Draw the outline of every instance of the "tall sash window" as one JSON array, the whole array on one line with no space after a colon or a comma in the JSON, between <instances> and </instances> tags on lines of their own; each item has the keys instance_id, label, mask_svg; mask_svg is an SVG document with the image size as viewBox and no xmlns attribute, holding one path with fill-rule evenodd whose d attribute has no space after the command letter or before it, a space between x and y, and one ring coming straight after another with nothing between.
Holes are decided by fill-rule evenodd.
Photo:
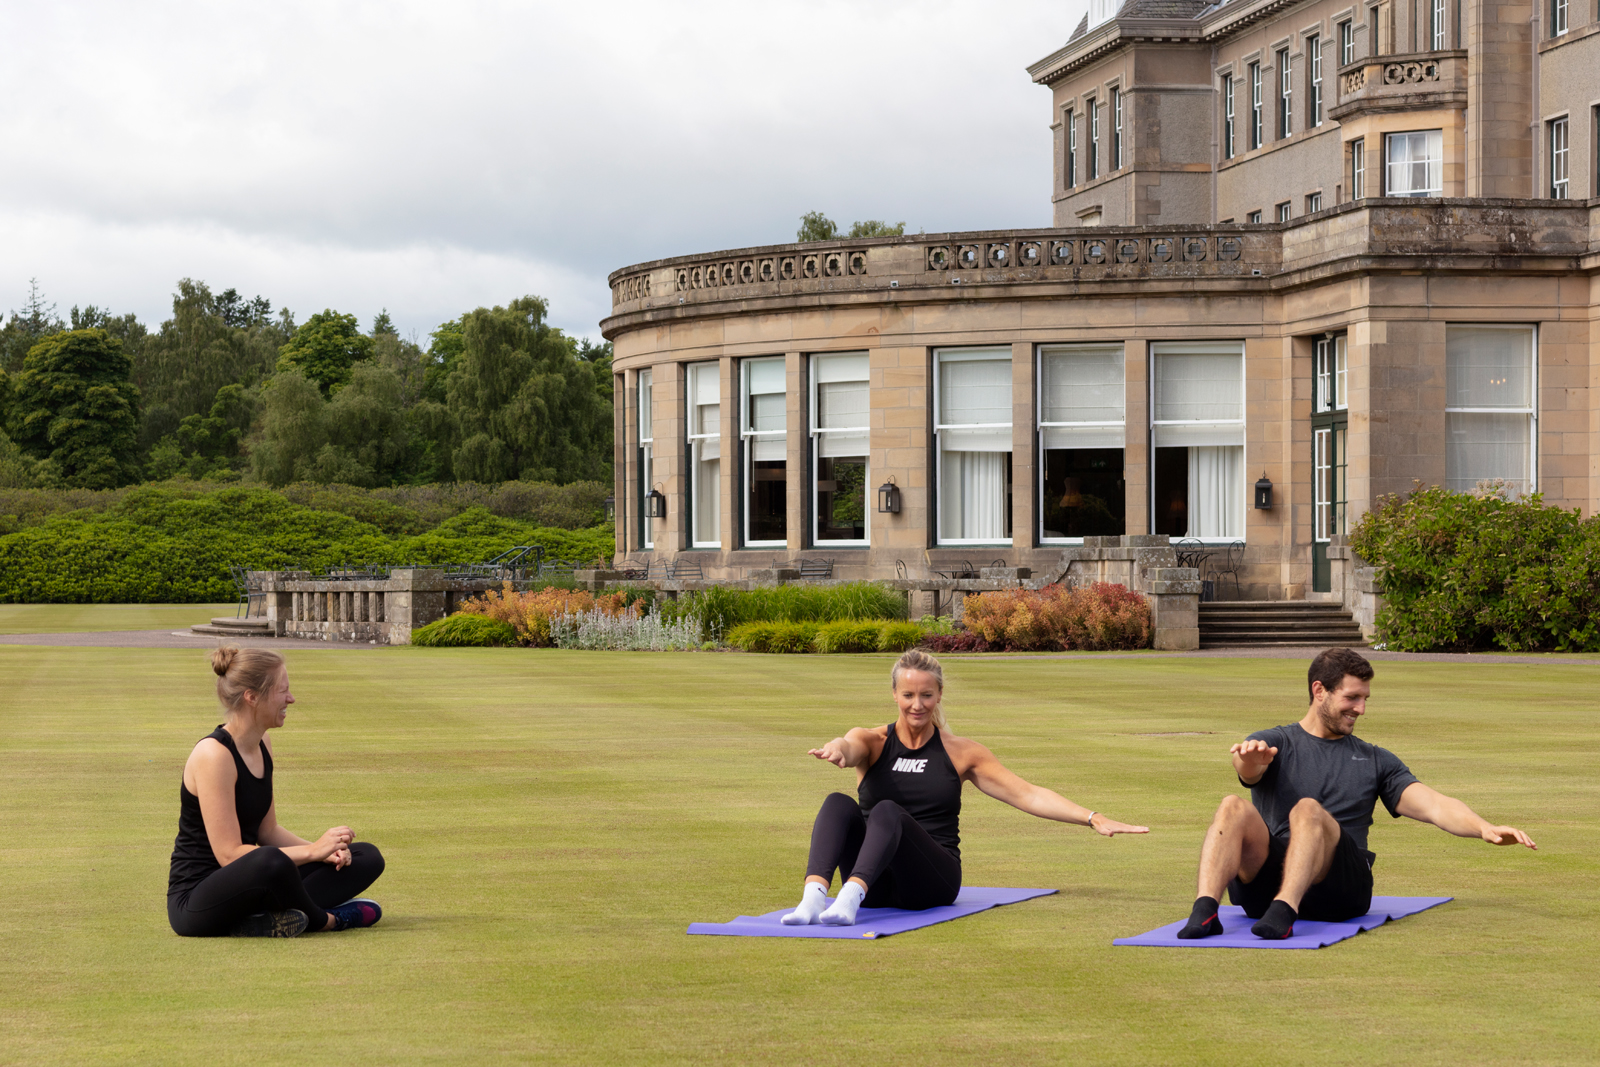
<instances>
[{"instance_id":1,"label":"tall sash window","mask_svg":"<svg viewBox=\"0 0 1600 1067\"><path fill-rule=\"evenodd\" d=\"M1245 417L1243 345L1237 341L1152 344L1153 532L1216 540L1240 539L1244 533L1245 493L1243 465Z\"/></svg>"},{"instance_id":2,"label":"tall sash window","mask_svg":"<svg viewBox=\"0 0 1600 1067\"><path fill-rule=\"evenodd\" d=\"M1087 535L1120 535L1125 533L1124 421L1125 373L1122 344L1045 346L1039 350L1039 358L1040 541L1047 544L1078 540Z\"/></svg>"},{"instance_id":3,"label":"tall sash window","mask_svg":"<svg viewBox=\"0 0 1600 1067\"><path fill-rule=\"evenodd\" d=\"M639 474L639 487L640 543L643 548L654 548L652 521L648 516L649 511L647 499L653 487L653 434L652 419L653 371L643 370L637 374L638 430L638 448L637 467Z\"/></svg>"},{"instance_id":4,"label":"tall sash window","mask_svg":"<svg viewBox=\"0 0 1600 1067\"><path fill-rule=\"evenodd\" d=\"M743 360L741 364L741 439L744 455L744 544L751 547L781 547L787 544L787 404L785 360L781 357Z\"/></svg>"},{"instance_id":5,"label":"tall sash window","mask_svg":"<svg viewBox=\"0 0 1600 1067\"><path fill-rule=\"evenodd\" d=\"M1536 484L1536 337L1534 327L1525 325L1451 325L1447 326L1446 488L1458 492L1470 491L1483 481L1503 481L1513 496L1528 495Z\"/></svg>"},{"instance_id":6,"label":"tall sash window","mask_svg":"<svg viewBox=\"0 0 1600 1067\"><path fill-rule=\"evenodd\" d=\"M691 546L697 548L720 548L720 478L721 470L720 379L718 362L688 365L687 417L690 470Z\"/></svg>"},{"instance_id":7,"label":"tall sash window","mask_svg":"<svg viewBox=\"0 0 1600 1067\"><path fill-rule=\"evenodd\" d=\"M867 504L870 412L869 399L869 362L867 353L844 353L811 356L813 478L813 544L867 545L869 532Z\"/></svg>"},{"instance_id":8,"label":"tall sash window","mask_svg":"<svg viewBox=\"0 0 1600 1067\"><path fill-rule=\"evenodd\" d=\"M942 544L1010 544L1011 536L1012 363L1010 347L1003 348L936 350L935 355L935 425L938 442L938 541Z\"/></svg>"}]
</instances>

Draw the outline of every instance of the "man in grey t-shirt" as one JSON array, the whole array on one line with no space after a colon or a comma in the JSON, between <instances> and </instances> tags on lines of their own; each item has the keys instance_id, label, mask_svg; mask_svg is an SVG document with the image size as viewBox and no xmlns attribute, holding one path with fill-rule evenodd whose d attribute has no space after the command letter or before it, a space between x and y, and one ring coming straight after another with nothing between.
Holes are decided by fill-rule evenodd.
<instances>
[{"instance_id":1,"label":"man in grey t-shirt","mask_svg":"<svg viewBox=\"0 0 1600 1067\"><path fill-rule=\"evenodd\" d=\"M1373 854L1365 848L1375 802L1381 800L1392 817L1407 816L1464 837L1478 837L1491 844L1535 846L1525 833L1512 827L1491 825L1463 803L1423 785L1395 755L1352 735L1357 719L1364 713L1374 669L1357 651L1332 648L1315 657L1308 672L1310 707L1299 723L1258 731L1229 750L1240 783L1251 789L1251 803L1236 795L1226 796L1217 811L1202 848L1197 899L1188 924L1176 936L1189 940L1223 933L1217 910L1223 887L1255 923L1251 929L1259 938L1280 939L1292 936L1294 920L1343 921L1366 914L1371 905Z\"/></svg>"}]
</instances>

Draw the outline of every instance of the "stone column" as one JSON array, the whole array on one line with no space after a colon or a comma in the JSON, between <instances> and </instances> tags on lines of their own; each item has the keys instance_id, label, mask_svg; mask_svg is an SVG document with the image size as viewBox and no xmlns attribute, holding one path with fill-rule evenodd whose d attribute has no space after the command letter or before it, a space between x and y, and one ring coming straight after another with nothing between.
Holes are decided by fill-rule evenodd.
<instances>
[{"instance_id":1,"label":"stone column","mask_svg":"<svg viewBox=\"0 0 1600 1067\"><path fill-rule=\"evenodd\" d=\"M799 555L806 545L810 503L809 376L804 354L788 351L785 355L786 399L786 530L787 550L791 557Z\"/></svg>"},{"instance_id":2,"label":"stone column","mask_svg":"<svg viewBox=\"0 0 1600 1067\"><path fill-rule=\"evenodd\" d=\"M1024 559L1023 553L1037 545L1038 529L1036 500L1038 479L1035 433L1036 363L1032 342L1012 343L1012 560Z\"/></svg>"},{"instance_id":3,"label":"stone column","mask_svg":"<svg viewBox=\"0 0 1600 1067\"><path fill-rule=\"evenodd\" d=\"M1149 509L1149 483L1151 458L1148 445L1149 409L1149 370L1148 343L1142 340L1129 340L1124 343L1125 353L1125 434L1124 461L1126 533L1131 534L1147 534L1151 528Z\"/></svg>"},{"instance_id":4,"label":"stone column","mask_svg":"<svg viewBox=\"0 0 1600 1067\"><path fill-rule=\"evenodd\" d=\"M721 500L718 537L723 561L730 560L729 554L740 545L743 526L743 483L739 446L741 442L740 410L741 405L740 369L737 359L723 357L718 360L720 399L720 444L722 459L719 465L719 492Z\"/></svg>"}]
</instances>

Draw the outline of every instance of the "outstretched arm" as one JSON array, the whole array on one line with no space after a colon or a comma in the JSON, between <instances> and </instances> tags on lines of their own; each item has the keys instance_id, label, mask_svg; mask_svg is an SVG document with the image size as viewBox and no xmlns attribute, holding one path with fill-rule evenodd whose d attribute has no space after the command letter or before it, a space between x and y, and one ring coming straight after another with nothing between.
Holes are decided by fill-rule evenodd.
<instances>
[{"instance_id":1,"label":"outstretched arm","mask_svg":"<svg viewBox=\"0 0 1600 1067\"><path fill-rule=\"evenodd\" d=\"M1049 789L1029 783L1004 767L987 748L974 742L966 742L970 747L971 762L966 776L985 794L1037 817L1078 825L1089 826L1102 835L1110 837L1120 833L1148 833L1148 827L1127 824L1110 819L1102 813L1093 812Z\"/></svg>"},{"instance_id":2,"label":"outstretched arm","mask_svg":"<svg viewBox=\"0 0 1600 1067\"><path fill-rule=\"evenodd\" d=\"M869 731L861 728L854 728L842 737L835 738L819 748L809 750L808 754L820 759L830 762L841 768L857 768L866 766L871 754Z\"/></svg>"},{"instance_id":3,"label":"outstretched arm","mask_svg":"<svg viewBox=\"0 0 1600 1067\"><path fill-rule=\"evenodd\" d=\"M1401 815L1434 825L1454 835L1464 837L1477 837L1489 843L1499 845L1521 844L1535 850L1536 844L1523 832L1513 827L1494 825L1475 813L1463 802L1442 794L1419 782L1412 782L1403 792L1395 809Z\"/></svg>"}]
</instances>

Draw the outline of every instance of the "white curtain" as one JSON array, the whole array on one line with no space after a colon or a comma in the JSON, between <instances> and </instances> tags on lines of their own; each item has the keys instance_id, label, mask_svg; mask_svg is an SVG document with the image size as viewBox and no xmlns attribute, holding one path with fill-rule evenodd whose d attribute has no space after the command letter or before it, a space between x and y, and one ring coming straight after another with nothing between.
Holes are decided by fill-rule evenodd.
<instances>
[{"instance_id":1,"label":"white curtain","mask_svg":"<svg viewBox=\"0 0 1600 1067\"><path fill-rule=\"evenodd\" d=\"M653 415L652 406L653 384L653 373L647 370L639 372L637 381L638 397L638 437L641 444L647 443L653 439Z\"/></svg>"},{"instance_id":2,"label":"white curtain","mask_svg":"<svg viewBox=\"0 0 1600 1067\"><path fill-rule=\"evenodd\" d=\"M1442 130L1430 130L1386 135L1387 168L1385 196L1442 196Z\"/></svg>"},{"instance_id":3,"label":"white curtain","mask_svg":"<svg viewBox=\"0 0 1600 1067\"><path fill-rule=\"evenodd\" d=\"M1469 413L1447 412L1446 417L1446 487L1455 493L1473 490L1480 481L1502 479L1507 482L1513 496L1525 495L1529 491L1530 467L1531 416L1521 413Z\"/></svg>"},{"instance_id":4,"label":"white curtain","mask_svg":"<svg viewBox=\"0 0 1600 1067\"><path fill-rule=\"evenodd\" d=\"M1530 326L1448 326L1447 331L1446 486L1453 491L1471 491L1480 481L1500 479L1507 482L1516 496L1531 491L1534 399L1533 390L1534 330Z\"/></svg>"},{"instance_id":5,"label":"white curtain","mask_svg":"<svg viewBox=\"0 0 1600 1067\"><path fill-rule=\"evenodd\" d=\"M1234 539L1242 537L1244 492L1243 465L1243 448L1239 446L1197 446L1188 448L1188 537Z\"/></svg>"},{"instance_id":6,"label":"white curtain","mask_svg":"<svg viewBox=\"0 0 1600 1067\"><path fill-rule=\"evenodd\" d=\"M941 513L941 535L942 539L1000 541L1005 540L1005 453L990 452L945 451L942 456Z\"/></svg>"},{"instance_id":7,"label":"white curtain","mask_svg":"<svg viewBox=\"0 0 1600 1067\"><path fill-rule=\"evenodd\" d=\"M720 458L716 440L696 442L694 521L693 542L698 545L720 545Z\"/></svg>"}]
</instances>

